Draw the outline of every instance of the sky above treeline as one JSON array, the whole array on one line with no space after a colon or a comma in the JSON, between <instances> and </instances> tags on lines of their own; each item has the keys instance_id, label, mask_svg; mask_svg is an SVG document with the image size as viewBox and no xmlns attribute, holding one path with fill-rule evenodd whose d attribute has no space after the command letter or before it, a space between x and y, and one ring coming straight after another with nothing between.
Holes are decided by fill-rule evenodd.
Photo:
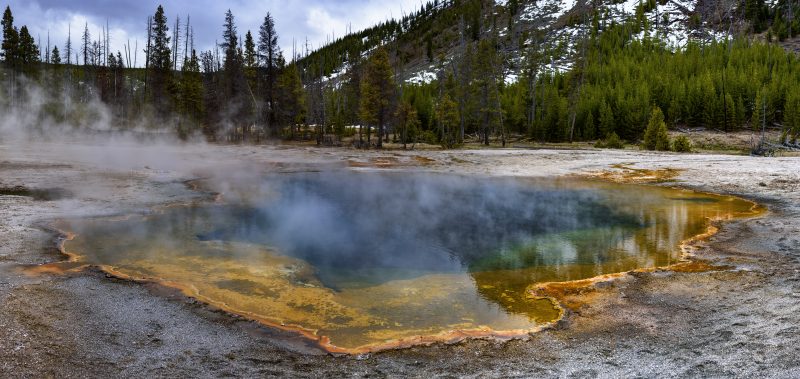
<instances>
[{"instance_id":1,"label":"sky above treeline","mask_svg":"<svg viewBox=\"0 0 800 379\"><path fill-rule=\"evenodd\" d=\"M49 32L50 46L57 45L62 50L71 28L73 48L79 46L80 37L87 23L93 39L97 39L107 22L109 27L111 51L124 51L124 45L130 41L132 51L138 39L138 65L142 67L144 58L142 51L146 42L146 27L147 17L153 14L159 4L163 5L171 30L174 26L175 18L179 16L183 25L189 15L194 32L195 47L199 52L213 48L215 43L221 39L225 12L229 9L233 12L238 31L242 37L249 29L255 37L268 11L273 15L279 37L279 44L288 60L295 46L299 55L304 49L307 39L310 49L318 48L334 37L339 38L349 30L357 31L393 17L400 18L402 14L418 10L421 5L420 0L247 0L225 1L199 0L173 0L160 2L145 0L94 0L76 1L54 0L6 0L5 4L0 0L0 5L10 5L17 26L27 25L33 37L41 41L42 50L46 49Z\"/></svg>"}]
</instances>

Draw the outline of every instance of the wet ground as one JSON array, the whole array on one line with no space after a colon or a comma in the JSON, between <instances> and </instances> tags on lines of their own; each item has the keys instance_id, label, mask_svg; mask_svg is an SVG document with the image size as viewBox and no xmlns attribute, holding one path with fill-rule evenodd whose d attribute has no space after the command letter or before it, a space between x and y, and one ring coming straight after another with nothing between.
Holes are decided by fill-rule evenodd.
<instances>
[{"instance_id":1,"label":"wet ground","mask_svg":"<svg viewBox=\"0 0 800 379\"><path fill-rule=\"evenodd\" d=\"M132 146L125 155L98 149L88 156L81 147L38 146L22 149L0 146L0 188L61 189L71 196L48 200L24 196L0 196L0 377L165 376L289 376L546 376L565 377L672 376L676 377L719 376L800 377L800 196L800 161L795 158L757 158L715 155L681 155L634 152L507 150L402 153L303 148L245 147L159 148L159 159ZM241 182L249 171L229 169L244 167L268 171L294 171L333 167L374 167L378 162L385 169L405 169L506 176L548 176L620 171L625 167L680 170L674 185L752 198L768 206L771 212L762 218L724 223L719 233L697 250L696 255L737 269L699 273L652 272L626 275L616 281L600 283L579 295L588 301L573 310L554 328L533 334L529 339L509 342L477 341L419 347L362 356L333 357L320 351L294 335L267 329L191 300L162 286L118 280L96 270L54 275L27 273L23 266L62 259L53 248L53 233L41 227L50 219L67 216L114 215L165 204L205 200L210 194L194 192L183 184L188 179L211 176Z\"/></svg>"}]
</instances>

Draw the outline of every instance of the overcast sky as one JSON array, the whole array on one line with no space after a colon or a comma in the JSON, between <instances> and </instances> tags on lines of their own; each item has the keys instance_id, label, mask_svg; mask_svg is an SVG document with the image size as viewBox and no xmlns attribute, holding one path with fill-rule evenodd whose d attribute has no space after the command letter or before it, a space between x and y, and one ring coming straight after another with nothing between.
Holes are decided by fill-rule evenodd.
<instances>
[{"instance_id":1,"label":"overcast sky","mask_svg":"<svg viewBox=\"0 0 800 379\"><path fill-rule=\"evenodd\" d=\"M299 50L307 37L312 47L318 47L333 35L339 37L344 35L349 25L356 31L392 17L399 18L402 12L407 13L420 7L420 0L247 0L222 1L200 0L174 0L161 2L146 0L89 0L81 1L59 0L0 0L0 5L11 7L16 27L27 25L34 38L41 38L42 51L45 47L48 30L51 45L58 45L62 52L70 26L74 46L79 46L78 40L86 22L94 39L100 32L108 19L112 51L124 51L123 45L130 39L132 47L137 39L140 52L138 62L141 67L143 60L142 50L146 37L146 21L148 15L152 15L159 4L163 5L172 29L177 14L183 22L189 14L194 29L195 45L198 51L212 48L216 40L221 38L224 15L228 8L233 12L238 30L242 37L249 29L257 39L257 31L267 12L271 12L275 20L280 45L288 58L291 54L294 40Z\"/></svg>"}]
</instances>

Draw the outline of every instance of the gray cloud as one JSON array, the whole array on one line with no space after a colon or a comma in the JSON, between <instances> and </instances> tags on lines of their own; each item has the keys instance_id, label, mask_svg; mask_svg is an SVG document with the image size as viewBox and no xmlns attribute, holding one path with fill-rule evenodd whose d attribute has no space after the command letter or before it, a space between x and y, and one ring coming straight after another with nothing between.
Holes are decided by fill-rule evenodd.
<instances>
[{"instance_id":1,"label":"gray cloud","mask_svg":"<svg viewBox=\"0 0 800 379\"><path fill-rule=\"evenodd\" d=\"M235 17L239 33L243 36L249 29L255 34L267 12L271 12L275 19L281 47L289 57L294 43L300 51L307 40L312 49L320 46L330 39L344 35L348 28L359 30L391 17L398 17L404 12L415 10L420 6L419 0L348 0L336 1L316 0L294 1L264 0L208 1L175 0L163 3L169 21L172 25L177 14L184 21L189 14L195 33L195 43L198 50L211 49L221 37L225 10L231 9ZM6 4L11 7L15 17L15 26L27 25L34 37L40 39L44 49L49 31L51 46L58 45L62 51L70 28L75 47L86 23L95 39L107 21L111 32L111 43L113 51L122 50L129 39L133 46L138 39L140 66L143 61L142 50L145 38L146 16L153 14L159 3L155 1L122 0L118 1L102 0L70 1L46 0L7 0Z\"/></svg>"}]
</instances>

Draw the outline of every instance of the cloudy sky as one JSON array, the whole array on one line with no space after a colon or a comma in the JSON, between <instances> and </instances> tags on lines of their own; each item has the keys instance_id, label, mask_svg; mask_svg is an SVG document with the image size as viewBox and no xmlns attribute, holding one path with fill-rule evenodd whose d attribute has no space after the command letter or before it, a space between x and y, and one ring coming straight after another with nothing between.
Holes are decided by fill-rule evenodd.
<instances>
[{"instance_id":1,"label":"cloudy sky","mask_svg":"<svg viewBox=\"0 0 800 379\"><path fill-rule=\"evenodd\" d=\"M0 6L10 5L17 26L27 25L34 38L40 37L44 46L49 31L51 45L58 45L62 51L70 26L74 47L87 22L93 38L97 37L108 20L113 51L124 50L123 46L129 41L133 47L138 39L139 53L138 61L141 66L144 58L141 53L146 37L146 21L148 15L152 15L159 4L163 4L171 29L177 15L184 21L189 14L194 29L196 50L210 49L221 36L225 12L229 9L233 12L239 33L243 36L248 29L255 35L267 12L271 12L275 20L280 44L286 55L290 57L294 40L299 48L307 39L314 48L324 44L330 36L342 36L350 26L355 31L392 17L399 17L403 11L407 13L420 7L420 0L243 0L223 1L201 0L173 0L160 2L148 0L0 0Z\"/></svg>"}]
</instances>

